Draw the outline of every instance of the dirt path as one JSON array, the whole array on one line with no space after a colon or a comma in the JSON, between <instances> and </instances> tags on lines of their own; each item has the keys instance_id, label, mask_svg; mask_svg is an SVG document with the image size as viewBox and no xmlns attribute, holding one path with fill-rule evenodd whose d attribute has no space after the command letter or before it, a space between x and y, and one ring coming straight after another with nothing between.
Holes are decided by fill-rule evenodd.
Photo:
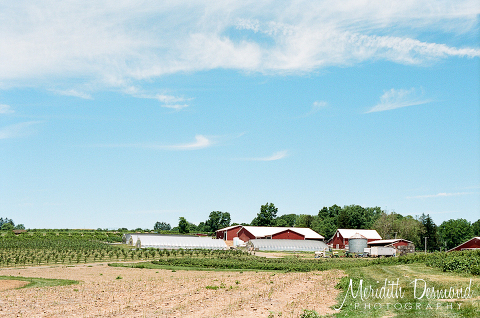
<instances>
[{"instance_id":1,"label":"dirt path","mask_svg":"<svg viewBox=\"0 0 480 318\"><path fill-rule=\"evenodd\" d=\"M313 309L322 314L333 312L329 307L335 304L335 298L339 291L334 287L343 274L339 271L330 271L310 273L231 272L183 271L119 268L96 264L93 266L57 267L39 267L0 269L0 275L69 279L80 280L81 284L75 285L0 291L0 317L129 317L267 317L270 313L277 317L298 317L304 309Z\"/></svg>"}]
</instances>

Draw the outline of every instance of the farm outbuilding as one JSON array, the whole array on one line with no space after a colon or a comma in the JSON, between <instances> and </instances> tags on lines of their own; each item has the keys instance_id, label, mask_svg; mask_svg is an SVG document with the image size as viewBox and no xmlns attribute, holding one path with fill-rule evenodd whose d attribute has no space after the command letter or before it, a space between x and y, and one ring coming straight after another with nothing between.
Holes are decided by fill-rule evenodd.
<instances>
[{"instance_id":1,"label":"farm outbuilding","mask_svg":"<svg viewBox=\"0 0 480 318\"><path fill-rule=\"evenodd\" d=\"M323 241L324 237L309 228L281 227L271 227L249 226L244 226L238 225L233 227L229 227L216 231L216 237L226 240L233 240L233 238L237 237L245 242L254 239L290 240L314 240Z\"/></svg>"},{"instance_id":2,"label":"farm outbuilding","mask_svg":"<svg viewBox=\"0 0 480 318\"><path fill-rule=\"evenodd\" d=\"M458 251L476 249L480 249L480 237L475 237L471 239L449 250L448 252L453 251Z\"/></svg>"},{"instance_id":3,"label":"farm outbuilding","mask_svg":"<svg viewBox=\"0 0 480 318\"><path fill-rule=\"evenodd\" d=\"M355 234L355 235L349 238L349 252L351 253L355 253L360 254L364 252L364 248L367 248L367 243L368 241L366 237L358 233Z\"/></svg>"},{"instance_id":4,"label":"farm outbuilding","mask_svg":"<svg viewBox=\"0 0 480 318\"><path fill-rule=\"evenodd\" d=\"M378 234L376 230L354 229L337 229L336 233L333 236L328 242L331 247L337 249L344 249L348 246L349 242L349 238L357 234L358 234L366 238L368 243L369 242L382 239L380 235Z\"/></svg>"},{"instance_id":5,"label":"farm outbuilding","mask_svg":"<svg viewBox=\"0 0 480 318\"><path fill-rule=\"evenodd\" d=\"M213 239L209 237L203 237L183 235L166 235L144 234L133 234L124 234L124 243L139 248L177 249L204 249L219 250L228 248L224 240Z\"/></svg>"},{"instance_id":6,"label":"farm outbuilding","mask_svg":"<svg viewBox=\"0 0 480 318\"><path fill-rule=\"evenodd\" d=\"M230 226L216 231L216 237L217 239L230 240L234 240L232 239L239 236L237 234L241 227L243 226L241 225L233 225L235 226Z\"/></svg>"},{"instance_id":7,"label":"farm outbuilding","mask_svg":"<svg viewBox=\"0 0 480 318\"><path fill-rule=\"evenodd\" d=\"M262 239L252 239L247 242L247 248L254 250L265 251L324 251L328 250L328 246L322 241L314 240L296 240L284 239L280 240Z\"/></svg>"},{"instance_id":8,"label":"farm outbuilding","mask_svg":"<svg viewBox=\"0 0 480 318\"><path fill-rule=\"evenodd\" d=\"M405 239L390 239L388 240L379 240L368 242L368 246L371 247L377 246L378 247L392 247L396 249L396 255L400 256L409 253L414 253L415 251L415 246L412 242Z\"/></svg>"}]
</instances>

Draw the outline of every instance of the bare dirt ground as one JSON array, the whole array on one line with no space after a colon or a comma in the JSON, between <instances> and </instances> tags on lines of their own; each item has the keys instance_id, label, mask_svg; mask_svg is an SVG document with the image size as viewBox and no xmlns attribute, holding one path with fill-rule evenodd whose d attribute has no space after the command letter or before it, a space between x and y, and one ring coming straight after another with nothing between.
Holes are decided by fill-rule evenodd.
<instances>
[{"instance_id":1,"label":"bare dirt ground","mask_svg":"<svg viewBox=\"0 0 480 318\"><path fill-rule=\"evenodd\" d=\"M1 291L18 288L22 287L28 284L30 282L15 280L0 280L0 291Z\"/></svg>"},{"instance_id":2,"label":"bare dirt ground","mask_svg":"<svg viewBox=\"0 0 480 318\"><path fill-rule=\"evenodd\" d=\"M0 291L0 317L165 317L269 317L298 317L304 309L315 310L321 315L334 312L329 307L335 305L335 299L339 292L334 287L344 273L338 270L304 273L239 272L213 271L180 271L107 267L105 263L69 267L62 266L52 267L9 268L0 269L0 275L5 275L79 280L80 284L74 285L39 288L13 289ZM217 286L219 289L207 289L206 286Z\"/></svg>"}]
</instances>

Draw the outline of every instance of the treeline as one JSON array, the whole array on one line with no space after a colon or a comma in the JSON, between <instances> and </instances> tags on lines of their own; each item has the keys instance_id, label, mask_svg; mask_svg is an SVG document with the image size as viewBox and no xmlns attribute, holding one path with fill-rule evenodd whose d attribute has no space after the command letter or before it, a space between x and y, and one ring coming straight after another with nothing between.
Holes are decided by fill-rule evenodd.
<instances>
[{"instance_id":1,"label":"treeline","mask_svg":"<svg viewBox=\"0 0 480 318\"><path fill-rule=\"evenodd\" d=\"M278 210L273 203L267 203L260 207L260 211L250 223L242 223L241 225L290 227L305 227L310 228L323 236L327 240L331 238L339 228L346 229L375 229L383 239L402 238L413 242L417 249L423 250L425 246L425 237L428 251L448 250L476 236L480 236L480 219L473 223L463 219L450 219L437 226L429 215L422 214L420 217L406 216L396 213L387 213L379 207L364 207L357 205L323 207L317 215L301 214L285 214L277 217ZM212 233L219 229L232 225L236 225L239 223L230 223L230 216L229 212L212 211L207 220L197 225L188 222L184 217L180 218L178 227L171 228L171 231L182 233Z\"/></svg>"}]
</instances>

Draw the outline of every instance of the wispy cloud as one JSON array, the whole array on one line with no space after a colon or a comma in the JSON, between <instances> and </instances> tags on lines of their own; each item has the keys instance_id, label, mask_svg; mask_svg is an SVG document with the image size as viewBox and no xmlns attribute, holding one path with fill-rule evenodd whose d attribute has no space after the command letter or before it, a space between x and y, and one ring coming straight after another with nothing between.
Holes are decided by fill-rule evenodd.
<instances>
[{"instance_id":1,"label":"wispy cloud","mask_svg":"<svg viewBox=\"0 0 480 318\"><path fill-rule=\"evenodd\" d=\"M312 115L316 113L320 110L326 107L327 107L327 103L324 101L314 101L312 105L310 111L302 116L303 117L307 117Z\"/></svg>"},{"instance_id":2,"label":"wispy cloud","mask_svg":"<svg viewBox=\"0 0 480 318\"><path fill-rule=\"evenodd\" d=\"M245 158L236 159L236 160L245 161L273 161L282 159L288 156L288 151L286 150L282 150L284 151L279 151L270 156L266 157Z\"/></svg>"},{"instance_id":3,"label":"wispy cloud","mask_svg":"<svg viewBox=\"0 0 480 318\"><path fill-rule=\"evenodd\" d=\"M175 144L169 145L153 143L144 143L122 144L95 145L99 147L120 148L141 148L145 149L168 150L194 150L206 148L211 146L215 144L211 137L209 138L205 136L201 135L195 135L195 141L190 143Z\"/></svg>"},{"instance_id":4,"label":"wispy cloud","mask_svg":"<svg viewBox=\"0 0 480 318\"><path fill-rule=\"evenodd\" d=\"M28 122L18 123L0 128L0 139L8 139L13 138L24 137L29 135L33 133L33 131L32 126L40 122L37 121L32 121Z\"/></svg>"},{"instance_id":5,"label":"wispy cloud","mask_svg":"<svg viewBox=\"0 0 480 318\"><path fill-rule=\"evenodd\" d=\"M124 87L123 92L137 98L152 99L159 101L161 103L161 107L170 108L178 111L183 109L189 107L188 101L192 100L192 98L187 98L179 96L175 96L166 94L154 94L145 92L143 89L135 86L129 86L125 88Z\"/></svg>"},{"instance_id":6,"label":"wispy cloud","mask_svg":"<svg viewBox=\"0 0 480 318\"><path fill-rule=\"evenodd\" d=\"M0 104L0 114L7 114L14 113L14 110L8 105L4 104Z\"/></svg>"},{"instance_id":7,"label":"wispy cloud","mask_svg":"<svg viewBox=\"0 0 480 318\"><path fill-rule=\"evenodd\" d=\"M399 108L424 104L429 103L433 100L427 99L423 97L423 92L413 88L407 90L403 89L391 89L384 93L380 98L380 103L370 109L366 113L378 112L396 109Z\"/></svg>"},{"instance_id":8,"label":"wispy cloud","mask_svg":"<svg viewBox=\"0 0 480 318\"><path fill-rule=\"evenodd\" d=\"M477 194L479 193L473 192L458 192L456 193L440 193L431 195L427 195L411 196L407 197L407 199L414 199L433 198L444 197L459 196L466 195Z\"/></svg>"},{"instance_id":9,"label":"wispy cloud","mask_svg":"<svg viewBox=\"0 0 480 318\"><path fill-rule=\"evenodd\" d=\"M52 91L60 95L76 97L84 99L89 99L89 100L93 99L93 98L90 94L73 89L70 89L66 90L54 90Z\"/></svg>"},{"instance_id":10,"label":"wispy cloud","mask_svg":"<svg viewBox=\"0 0 480 318\"><path fill-rule=\"evenodd\" d=\"M96 2L56 1L49 0L23 2L4 0L0 6L1 17L0 32L4 49L0 50L0 82L23 84L63 81L67 77L106 86L121 86L169 74L224 68L267 73L308 72L333 65L345 66L370 60L386 60L404 64L420 64L454 56L466 58L480 57L480 50L476 43L469 47L454 47L444 43L431 43L418 40L414 35L424 32L448 35L473 35L477 32L480 9L477 0L426 0L397 2L391 1L350 0L337 2L300 0L285 4L280 10L277 2L251 1L230 2L192 1L180 0L172 2L143 2L140 7L137 1L129 0ZM184 103L165 103L166 107L180 109Z\"/></svg>"}]
</instances>

